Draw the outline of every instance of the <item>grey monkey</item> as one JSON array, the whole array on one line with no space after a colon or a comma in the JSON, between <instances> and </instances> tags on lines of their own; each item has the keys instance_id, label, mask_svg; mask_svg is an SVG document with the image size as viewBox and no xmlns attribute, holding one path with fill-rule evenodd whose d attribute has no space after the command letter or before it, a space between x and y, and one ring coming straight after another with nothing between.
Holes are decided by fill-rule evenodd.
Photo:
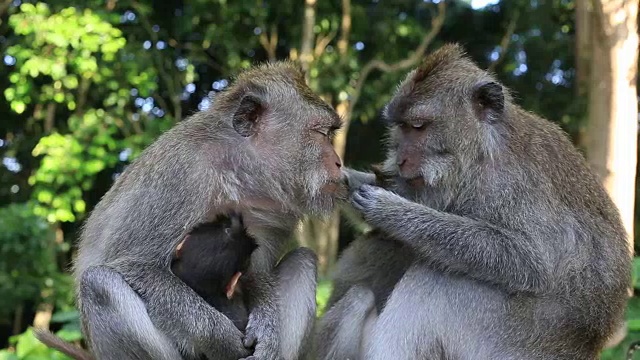
<instances>
[{"instance_id":1,"label":"grey monkey","mask_svg":"<svg viewBox=\"0 0 640 360\"><path fill-rule=\"evenodd\" d=\"M618 211L581 155L557 126L515 105L506 88L470 60L459 45L446 45L426 58L417 69L409 73L383 111L389 126L389 150L383 171L395 179L390 190L365 184L353 190L352 203L376 231L354 242L339 260L327 319L352 319L355 315L342 312L349 289L356 285L372 289L379 314L362 355L369 359L594 359L621 320L630 283L631 259ZM372 175L345 169L348 178L371 184ZM331 347L332 336L324 336L322 347ZM339 329L341 325L329 322L325 327ZM350 358L337 354L334 359Z\"/></svg>"},{"instance_id":2,"label":"grey monkey","mask_svg":"<svg viewBox=\"0 0 640 360\"><path fill-rule=\"evenodd\" d=\"M196 359L203 355L210 360L243 358L252 354L248 348L255 347L252 357L258 359L297 359L305 352L315 315L316 258L309 250L297 249L275 266L301 217L306 213L327 214L341 190L340 175L341 162L331 144L331 137L341 124L336 112L309 89L300 70L290 63L275 63L254 68L241 74L227 90L217 95L211 108L189 117L164 134L141 154L118 178L90 215L82 231L74 271L77 284L77 300L85 333L92 352L98 359ZM176 245L196 226L214 220L217 215L230 212L242 214L248 233L255 238L259 246L253 254L250 267L245 277L249 318L244 336L228 318L211 306L169 270ZM275 282L275 276L286 277L286 282ZM299 271L281 272L289 267L297 267Z\"/></svg>"},{"instance_id":3,"label":"grey monkey","mask_svg":"<svg viewBox=\"0 0 640 360\"><path fill-rule=\"evenodd\" d=\"M221 215L212 222L196 226L191 232L177 247L171 266L171 271L209 304L229 318L239 330L245 331L248 316L242 288L242 274L246 272L250 263L251 255L257 246L254 238L247 234L240 214ZM38 339L50 347L56 349L77 360L83 360L94 359L88 351L66 342L49 331L38 328L35 333ZM310 257L300 259L307 262L311 270L314 264L307 259L313 259L313 253ZM284 269L288 271L298 271L304 267L297 266Z\"/></svg>"},{"instance_id":4,"label":"grey monkey","mask_svg":"<svg viewBox=\"0 0 640 360\"><path fill-rule=\"evenodd\" d=\"M251 255L257 246L255 239L247 234L239 214L220 215L214 222L198 225L177 247L171 267L173 273L195 291L209 304L233 321L239 330L244 331L248 317L241 290L240 279L242 274L248 267ZM38 339L50 347L56 349L77 360L83 360L94 359L88 351L66 342L49 331L42 329L37 329L35 334Z\"/></svg>"}]
</instances>

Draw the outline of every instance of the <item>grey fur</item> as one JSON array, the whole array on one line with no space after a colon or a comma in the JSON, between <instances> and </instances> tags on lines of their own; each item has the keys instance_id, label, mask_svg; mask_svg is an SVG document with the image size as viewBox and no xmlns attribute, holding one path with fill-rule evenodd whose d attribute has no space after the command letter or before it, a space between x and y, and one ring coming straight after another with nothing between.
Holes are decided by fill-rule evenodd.
<instances>
[{"instance_id":1,"label":"grey fur","mask_svg":"<svg viewBox=\"0 0 640 360\"><path fill-rule=\"evenodd\" d=\"M353 194L352 203L378 231L354 242L340 260L332 304L338 303L346 290L355 285L381 288L376 293L376 304L382 311L372 330L370 345L363 356L367 359L594 359L622 318L631 269L625 233L616 208L584 160L559 127L518 107L493 77L470 61L459 46L448 45L430 55L418 69L410 73L384 111L390 123L388 157L383 170L396 179L391 191L364 184ZM400 169L404 154L413 152L419 158L415 173ZM407 121L423 131L412 143L398 125ZM347 319L351 316L334 307L326 314L327 318ZM417 174L425 184L417 189L406 182ZM398 255L410 249L417 259ZM395 240L402 244L393 250Z\"/></svg>"},{"instance_id":2,"label":"grey fur","mask_svg":"<svg viewBox=\"0 0 640 360\"><path fill-rule=\"evenodd\" d=\"M301 216L306 213L325 214L332 208L336 194L321 190L325 184L339 182L340 162L326 135L339 126L339 119L335 112L306 86L302 72L287 62L257 67L241 74L230 88L217 96L210 110L194 114L164 134L141 154L116 181L92 212L83 229L74 270L78 288L78 303L87 337L97 359L110 359L114 353L127 358L176 359L178 350L185 359L194 359L203 354L209 359L236 359L250 355L244 345L255 343L254 357L260 359L279 358L281 348L292 349L303 348L300 337L282 339L277 335L281 329L277 283L272 272ZM210 306L169 271L172 256L177 245L195 225L213 220L217 215L232 211L242 214L249 233L257 239L259 247L253 254L247 278L250 315L245 338L229 319ZM303 283L293 300L315 299L315 284ZM300 333L306 333L311 316L304 320L296 319Z\"/></svg>"},{"instance_id":3,"label":"grey fur","mask_svg":"<svg viewBox=\"0 0 640 360\"><path fill-rule=\"evenodd\" d=\"M371 335L372 328L377 318L377 312L375 308L375 300L373 292L369 289L358 285L353 285L340 300L336 302L319 324L319 331L316 337L315 343L320 344L315 351L316 358L324 360L343 359L357 360L363 359L362 355L366 344ZM339 319L334 316L345 316Z\"/></svg>"}]
</instances>

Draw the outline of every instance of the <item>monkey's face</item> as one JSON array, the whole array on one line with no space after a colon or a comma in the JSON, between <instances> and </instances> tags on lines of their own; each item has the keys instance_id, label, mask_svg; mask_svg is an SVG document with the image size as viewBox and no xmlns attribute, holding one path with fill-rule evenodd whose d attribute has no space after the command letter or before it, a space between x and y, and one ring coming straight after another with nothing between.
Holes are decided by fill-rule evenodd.
<instances>
[{"instance_id":1,"label":"monkey's face","mask_svg":"<svg viewBox=\"0 0 640 360\"><path fill-rule=\"evenodd\" d=\"M251 176L259 178L265 188L272 192L267 195L291 210L306 213L327 214L333 207L335 198L343 194L340 169L342 162L334 150L331 141L336 131L340 128L341 122L335 111L310 90L305 83L302 74L291 69L287 72L280 72L264 84L251 88L244 94L233 120L233 128L246 139L252 161L258 165L253 167L258 171Z\"/></svg>"},{"instance_id":2,"label":"monkey's face","mask_svg":"<svg viewBox=\"0 0 640 360\"><path fill-rule=\"evenodd\" d=\"M389 154L384 166L386 172L396 175L398 190L409 196L418 196L427 188L443 186L455 189L463 177L458 175L468 172L470 166L491 156L493 123L502 116L504 105L503 88L468 60L459 58L455 61L445 60L447 57L437 52L432 55L436 59L427 59L421 68L410 73L397 92L385 108L384 114L389 126Z\"/></svg>"},{"instance_id":3,"label":"monkey's face","mask_svg":"<svg viewBox=\"0 0 640 360\"><path fill-rule=\"evenodd\" d=\"M334 207L334 199L346 195L341 179L342 175L340 169L342 165L341 160L333 148L332 141L341 124L336 114L329 109L317 111L310 117L302 131L302 147L299 160L301 177L300 190L303 194L300 198L303 202L302 206L308 210L320 215L326 214Z\"/></svg>"},{"instance_id":4,"label":"monkey's face","mask_svg":"<svg viewBox=\"0 0 640 360\"><path fill-rule=\"evenodd\" d=\"M442 103L432 98L416 96L412 93L411 96L397 96L386 106L385 115L389 125L388 142L388 155L384 165L385 171L396 176L398 187L406 193L418 192L426 186L437 186L442 180L451 175L456 166L455 148L449 141L446 135L452 131L451 124L441 115L444 111Z\"/></svg>"}]
</instances>

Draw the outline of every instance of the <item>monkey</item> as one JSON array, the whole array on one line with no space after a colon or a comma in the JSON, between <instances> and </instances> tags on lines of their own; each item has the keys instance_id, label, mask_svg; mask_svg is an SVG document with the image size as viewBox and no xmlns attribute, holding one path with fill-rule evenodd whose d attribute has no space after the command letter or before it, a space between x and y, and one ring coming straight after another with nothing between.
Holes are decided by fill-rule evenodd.
<instances>
[{"instance_id":1,"label":"monkey","mask_svg":"<svg viewBox=\"0 0 640 360\"><path fill-rule=\"evenodd\" d=\"M307 86L304 75L298 66L286 61L255 66L239 74L225 91L218 93L209 109L191 115L163 134L126 168L91 212L83 227L74 264L78 306L85 336L96 359L195 359L205 355L209 360L251 358L256 359L298 359L308 350L315 317L315 298L317 258L310 249L298 248L280 259L300 219L307 214L321 216L328 215L343 192L341 168L342 164L330 141L341 125L341 120L334 110ZM258 243L243 283L249 316L244 334L225 316L210 305L169 270L176 245L195 227L228 212L240 212L249 233Z\"/></svg>"},{"instance_id":2,"label":"monkey","mask_svg":"<svg viewBox=\"0 0 640 360\"><path fill-rule=\"evenodd\" d=\"M241 275L248 267L251 255L257 246L255 239L246 233L240 214L220 215L214 222L198 225L177 247L171 266L171 271L181 280L191 288L208 303L233 321L237 328L242 331L246 328L247 317L246 307L243 301L241 288L239 284ZM93 359L90 353L70 344L48 331L40 329L35 334L38 339L45 344L64 353L72 358L80 360Z\"/></svg>"},{"instance_id":3,"label":"monkey","mask_svg":"<svg viewBox=\"0 0 640 360\"><path fill-rule=\"evenodd\" d=\"M231 214L227 216L221 216L213 222L199 225L178 245L171 267L172 272L199 295L209 304L233 321L239 330L244 331L248 318L242 292L241 277L249 267L251 255L257 247L255 239L246 233L240 214Z\"/></svg>"},{"instance_id":4,"label":"monkey","mask_svg":"<svg viewBox=\"0 0 640 360\"><path fill-rule=\"evenodd\" d=\"M248 318L239 283L241 275L248 267L251 255L257 246L255 239L246 233L240 214L220 215L214 222L198 225L178 245L171 266L171 271L181 280L191 288L209 304L233 321L239 330L244 331ZM85 350L66 342L49 331L42 329L37 329L34 334L39 340L50 347L56 349L77 360L84 360L93 359L92 355Z\"/></svg>"},{"instance_id":5,"label":"monkey","mask_svg":"<svg viewBox=\"0 0 640 360\"><path fill-rule=\"evenodd\" d=\"M375 176L350 169L342 169L358 188L351 190L351 203L375 230L354 241L342 254L337 265L333 291L325 318L320 332L340 328L340 319L352 319L351 307L344 306L349 289L356 285L371 289L379 313L361 356L367 359L595 359L622 319L631 277L631 257L618 211L584 158L558 126L515 105L507 88L477 66L458 44L447 44L426 57L423 62L406 76L382 113L389 127L388 153L382 170L395 180L389 190L373 185ZM320 336L320 347L337 348L334 336ZM334 354L333 359L352 358L352 354ZM360 339L338 339L343 343Z\"/></svg>"}]
</instances>

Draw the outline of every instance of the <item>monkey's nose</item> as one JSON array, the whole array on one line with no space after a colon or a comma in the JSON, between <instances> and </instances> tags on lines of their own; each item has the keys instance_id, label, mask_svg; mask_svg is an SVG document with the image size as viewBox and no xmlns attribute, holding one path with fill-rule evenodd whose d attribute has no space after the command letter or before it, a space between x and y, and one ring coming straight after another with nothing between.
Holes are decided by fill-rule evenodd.
<instances>
[{"instance_id":1,"label":"monkey's nose","mask_svg":"<svg viewBox=\"0 0 640 360\"><path fill-rule=\"evenodd\" d=\"M341 168L342 167L342 163L339 161L338 161L334 164L339 168Z\"/></svg>"},{"instance_id":2,"label":"monkey's nose","mask_svg":"<svg viewBox=\"0 0 640 360\"><path fill-rule=\"evenodd\" d=\"M406 159L402 159L400 160L399 160L396 162L398 167L402 167L406 162Z\"/></svg>"}]
</instances>

